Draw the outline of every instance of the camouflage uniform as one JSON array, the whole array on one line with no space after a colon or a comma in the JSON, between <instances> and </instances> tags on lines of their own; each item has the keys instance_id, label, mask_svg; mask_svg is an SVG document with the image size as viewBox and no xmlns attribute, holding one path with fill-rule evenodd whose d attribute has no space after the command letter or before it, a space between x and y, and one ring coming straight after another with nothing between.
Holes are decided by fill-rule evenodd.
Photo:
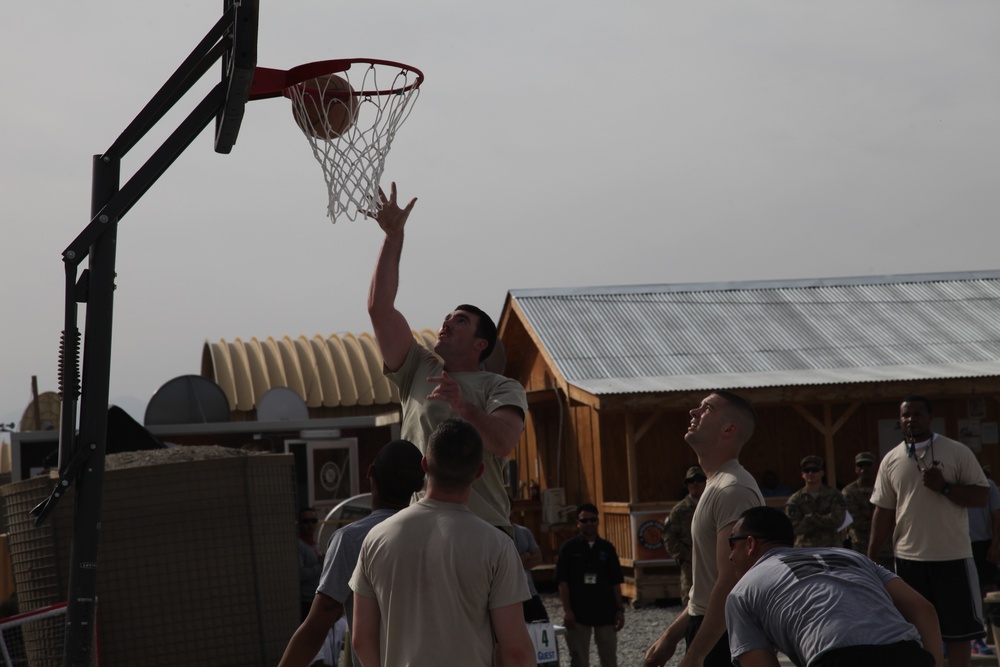
<instances>
[{"instance_id":1,"label":"camouflage uniform","mask_svg":"<svg viewBox=\"0 0 1000 667\"><path fill-rule=\"evenodd\" d=\"M692 545L691 524L697 501L692 496L688 495L675 505L665 523L664 540L666 550L677 559L680 566L681 603L686 607L692 580Z\"/></svg>"},{"instance_id":2,"label":"camouflage uniform","mask_svg":"<svg viewBox=\"0 0 1000 667\"><path fill-rule=\"evenodd\" d=\"M849 528L849 534L851 538L852 549L866 555L871 527L871 518L863 513L867 510L871 513L874 509L874 505L869 501L873 490L873 486L862 486L859 480L845 486L842 492L846 505L847 511L851 514L853 521Z\"/></svg>"},{"instance_id":3,"label":"camouflage uniform","mask_svg":"<svg viewBox=\"0 0 1000 667\"><path fill-rule=\"evenodd\" d=\"M786 512L795 528L795 547L834 547L844 545L838 531L845 518L846 503L840 492L824 486L814 495L803 488L795 492L787 501Z\"/></svg>"}]
</instances>

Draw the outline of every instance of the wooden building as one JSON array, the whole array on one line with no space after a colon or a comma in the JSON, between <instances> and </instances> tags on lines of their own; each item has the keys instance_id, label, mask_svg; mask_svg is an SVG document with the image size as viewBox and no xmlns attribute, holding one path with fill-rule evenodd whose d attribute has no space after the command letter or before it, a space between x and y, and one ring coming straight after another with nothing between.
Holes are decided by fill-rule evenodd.
<instances>
[{"instance_id":1,"label":"wooden building","mask_svg":"<svg viewBox=\"0 0 1000 667\"><path fill-rule=\"evenodd\" d=\"M662 524L672 505L683 496L682 478L696 459L684 440L690 409L714 389L731 389L751 399L760 414L757 430L740 459L757 478L770 469L792 490L801 486L799 461L811 453L826 459L829 485L841 486L854 478L854 454L864 450L880 455L898 442L898 404L905 395L923 394L934 403L934 430L967 443L983 463L1000 470L997 424L1000 395L1000 271L992 272L742 283L515 290L509 293L498 323L507 358L505 374L524 384L530 401L525 430L509 468L515 520L533 529L551 565L561 542L576 531L571 508L588 500L600 507L602 534L615 544L629 572L627 595L637 601L676 596L674 565L659 543ZM370 334L206 342L201 375L219 384L230 406L229 424L186 434L176 442L266 446L280 452L297 445L320 456L348 441L357 442L340 463L353 490L368 490L362 474L380 446L400 433L398 394L381 374L381 359ZM257 410L262 397L276 388L288 388L305 402L306 421L265 421ZM413 332L422 344L433 347L434 332ZM168 439L177 428L157 427ZM337 502L345 492L334 492L327 502Z\"/></svg>"},{"instance_id":2,"label":"wooden building","mask_svg":"<svg viewBox=\"0 0 1000 667\"><path fill-rule=\"evenodd\" d=\"M515 497L565 498L562 513L551 513L540 537L550 555L573 530L572 507L588 500L600 508L602 534L614 543L629 573L627 594L638 601L675 595L667 553L657 546L657 524L682 495L683 472L697 460L683 438L689 422L688 410L714 389L733 389L753 402L760 416L757 429L740 460L757 478L770 469L792 490L801 487L799 461L812 453L826 459L828 484L839 486L854 480L854 454L864 450L880 456L899 442L898 407L902 397L919 393L933 401L935 431L966 442L983 462L1000 471L997 427L1000 396L1000 272L744 283L515 290L508 294L499 325L508 358L506 374L522 382L529 395L527 428L514 456L519 474Z\"/></svg>"}]
</instances>

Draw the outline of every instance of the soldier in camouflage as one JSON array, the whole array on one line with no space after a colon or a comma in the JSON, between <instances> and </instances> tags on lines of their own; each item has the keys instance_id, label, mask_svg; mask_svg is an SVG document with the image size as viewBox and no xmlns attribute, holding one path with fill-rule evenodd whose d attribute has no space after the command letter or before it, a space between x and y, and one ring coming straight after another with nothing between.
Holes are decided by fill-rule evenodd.
<instances>
[{"instance_id":1,"label":"soldier in camouflage","mask_svg":"<svg viewBox=\"0 0 1000 667\"><path fill-rule=\"evenodd\" d=\"M684 482L689 494L674 506L665 524L664 539L666 550L677 559L680 569L681 605L687 606L692 580L692 541L691 528L692 518L698 501L706 487L706 476L701 466L693 466L687 470Z\"/></svg>"},{"instance_id":2,"label":"soldier in camouflage","mask_svg":"<svg viewBox=\"0 0 1000 667\"><path fill-rule=\"evenodd\" d=\"M805 486L788 498L786 512L794 527L796 547L830 547L843 546L839 531L845 519L846 505L843 496L837 491L829 488L822 483L824 464L820 457L810 455L801 460L801 468Z\"/></svg>"},{"instance_id":3,"label":"soldier in camouflage","mask_svg":"<svg viewBox=\"0 0 1000 667\"><path fill-rule=\"evenodd\" d=\"M852 549L866 555L874 506L870 501L875 477L875 458L871 452L859 452L855 458L855 471L857 475L857 480L847 485L842 491L847 510L852 517L853 521L849 528Z\"/></svg>"}]
</instances>

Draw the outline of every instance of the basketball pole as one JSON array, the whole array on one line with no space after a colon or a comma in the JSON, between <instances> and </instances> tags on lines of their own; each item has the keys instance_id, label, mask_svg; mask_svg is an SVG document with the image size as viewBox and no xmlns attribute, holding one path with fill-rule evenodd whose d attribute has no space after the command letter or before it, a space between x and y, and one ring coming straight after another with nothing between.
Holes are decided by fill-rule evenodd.
<instances>
[{"instance_id":1,"label":"basketball pole","mask_svg":"<svg viewBox=\"0 0 1000 667\"><path fill-rule=\"evenodd\" d=\"M256 64L258 0L227 0L223 16L104 154L94 156L90 223L62 254L65 270L65 318L60 361L60 389L63 399L60 438L59 480L49 497L30 511L39 526L48 518L71 484L75 483L75 503L64 646L64 667L90 667L94 648L98 561L110 386L117 229L119 221L211 122L216 121L215 152L228 153L235 142ZM124 185L120 186L121 160L217 61L223 60L223 77ZM77 303L86 303L82 384L78 378L80 333L77 329ZM89 267L77 278L78 267L89 255ZM75 429L77 396L80 400L79 431Z\"/></svg>"}]
</instances>

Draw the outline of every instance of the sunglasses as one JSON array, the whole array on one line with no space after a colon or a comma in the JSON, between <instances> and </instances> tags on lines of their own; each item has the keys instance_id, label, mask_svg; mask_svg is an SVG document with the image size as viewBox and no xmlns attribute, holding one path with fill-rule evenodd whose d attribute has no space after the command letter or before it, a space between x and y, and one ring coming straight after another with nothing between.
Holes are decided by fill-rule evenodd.
<instances>
[{"instance_id":1,"label":"sunglasses","mask_svg":"<svg viewBox=\"0 0 1000 667\"><path fill-rule=\"evenodd\" d=\"M873 465L871 462L862 461L862 462L855 463L857 467L865 468L870 467Z\"/></svg>"},{"instance_id":2,"label":"sunglasses","mask_svg":"<svg viewBox=\"0 0 1000 667\"><path fill-rule=\"evenodd\" d=\"M300 520L301 523L308 524L314 524L318 523L318 519L316 518L305 518Z\"/></svg>"},{"instance_id":3,"label":"sunglasses","mask_svg":"<svg viewBox=\"0 0 1000 667\"><path fill-rule=\"evenodd\" d=\"M732 535L728 537L729 546L732 551L737 541L745 540L752 535Z\"/></svg>"},{"instance_id":4,"label":"sunglasses","mask_svg":"<svg viewBox=\"0 0 1000 667\"><path fill-rule=\"evenodd\" d=\"M596 523L598 522L598 518L581 518L577 520L580 523Z\"/></svg>"},{"instance_id":5,"label":"sunglasses","mask_svg":"<svg viewBox=\"0 0 1000 667\"><path fill-rule=\"evenodd\" d=\"M802 471L804 473L817 473L822 472L820 468L813 467L809 467L807 468L803 468Z\"/></svg>"}]
</instances>

